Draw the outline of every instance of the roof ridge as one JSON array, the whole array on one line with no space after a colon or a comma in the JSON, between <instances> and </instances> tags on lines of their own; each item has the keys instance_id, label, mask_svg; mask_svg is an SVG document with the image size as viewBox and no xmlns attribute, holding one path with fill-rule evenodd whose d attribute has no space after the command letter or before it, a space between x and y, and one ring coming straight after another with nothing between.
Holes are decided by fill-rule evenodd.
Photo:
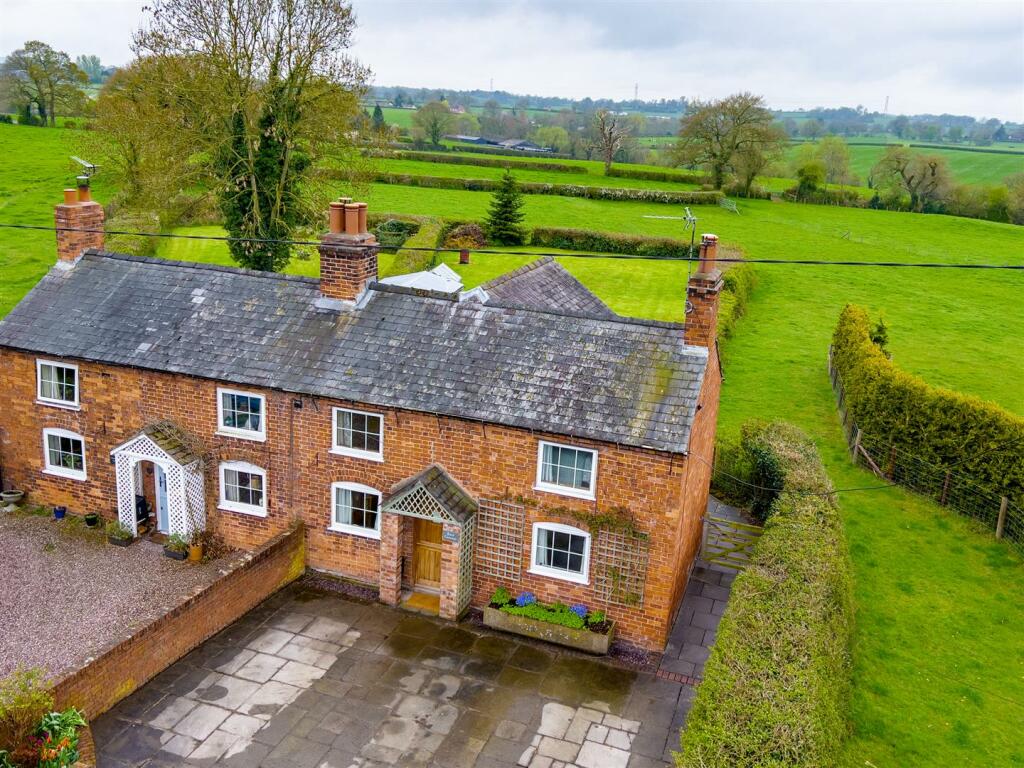
<instances>
[{"instance_id":1,"label":"roof ridge","mask_svg":"<svg viewBox=\"0 0 1024 768\"><path fill-rule=\"evenodd\" d=\"M408 295L424 298L430 298L454 302L459 302L459 291L449 292L385 283L376 280L368 284L367 289L381 292Z\"/></svg>"},{"instance_id":2,"label":"roof ridge","mask_svg":"<svg viewBox=\"0 0 1024 768\"><path fill-rule=\"evenodd\" d=\"M529 312L539 314L591 320L612 324L620 324L653 327L677 330L685 330L685 323L648 319L617 315L609 316L576 311L555 309L546 309L523 305L491 301L482 306L486 308L495 308Z\"/></svg>"},{"instance_id":3,"label":"roof ridge","mask_svg":"<svg viewBox=\"0 0 1024 768\"><path fill-rule=\"evenodd\" d=\"M93 257L157 265L162 266L188 268L209 271L223 272L261 278L276 279L313 284L319 284L319 278L299 275L291 275L279 272L255 270L247 268L190 261L169 259L154 257L134 255L94 248L87 248L83 254L83 258Z\"/></svg>"}]
</instances>

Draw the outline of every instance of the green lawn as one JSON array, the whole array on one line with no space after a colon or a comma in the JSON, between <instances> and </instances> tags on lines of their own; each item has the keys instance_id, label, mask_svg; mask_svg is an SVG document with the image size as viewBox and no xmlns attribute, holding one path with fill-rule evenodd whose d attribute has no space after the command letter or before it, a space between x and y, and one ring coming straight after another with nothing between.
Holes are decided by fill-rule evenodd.
<instances>
[{"instance_id":1,"label":"green lawn","mask_svg":"<svg viewBox=\"0 0 1024 768\"><path fill-rule=\"evenodd\" d=\"M844 755L845 766L1024 766L1020 724L1024 718L1024 564L971 524L907 493L887 490L841 495L856 577L857 629L853 736ZM725 375L719 433L730 437L747 418L787 418L813 434L838 488L876 485L878 480L849 466L828 384L824 361L831 330L844 303L855 300L886 316L896 362L930 381L990 399L1024 414L1024 364L1017 339L1024 338L1024 277L1021 273L758 265L759 285L734 338L724 345ZM797 258L1024 263L1024 229L970 219L742 200L738 216L714 206L694 206L700 232L713 232L752 258ZM73 176L58 132L0 126L0 156L9 158L0 175L0 220L49 224L62 186ZM671 320L682 319L687 266L678 263L563 257L563 263L620 313ZM525 203L528 226L569 226L682 237L681 221L645 218L673 213L672 206L529 195ZM6 312L54 261L53 234L0 231L0 315ZM373 184L369 198L371 210L481 219L490 200L488 194ZM170 258L229 263L225 245L206 241L164 241L158 253ZM471 286L527 261L526 256L474 254L471 266L458 268ZM291 273L316 274L316 258L291 264Z\"/></svg>"},{"instance_id":2,"label":"green lawn","mask_svg":"<svg viewBox=\"0 0 1024 768\"><path fill-rule=\"evenodd\" d=\"M954 177L958 182L966 184L994 184L1001 183L1012 174L1024 172L1024 154L1019 155L966 151L962 151L936 146L927 148L915 147L913 151L939 155L946 159ZM886 148L882 146L850 144L851 170L860 177L865 184L872 167L881 157ZM798 150L797 145L789 149L788 157L792 158Z\"/></svg>"}]
</instances>

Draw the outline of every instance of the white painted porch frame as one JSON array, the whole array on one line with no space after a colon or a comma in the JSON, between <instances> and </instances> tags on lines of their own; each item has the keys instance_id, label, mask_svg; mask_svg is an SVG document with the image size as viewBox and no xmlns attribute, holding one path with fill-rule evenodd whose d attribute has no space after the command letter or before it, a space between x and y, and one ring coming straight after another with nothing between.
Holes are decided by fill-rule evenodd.
<instances>
[{"instance_id":1,"label":"white painted porch frame","mask_svg":"<svg viewBox=\"0 0 1024 768\"><path fill-rule=\"evenodd\" d=\"M179 534L189 539L194 531L205 529L205 511L204 484L199 459L183 466L173 459L147 435L141 434L110 451L114 458L117 487L118 517L121 524L137 536L138 532L135 505L135 467L141 461L150 461L164 469L167 480L168 527L170 534Z\"/></svg>"}]
</instances>

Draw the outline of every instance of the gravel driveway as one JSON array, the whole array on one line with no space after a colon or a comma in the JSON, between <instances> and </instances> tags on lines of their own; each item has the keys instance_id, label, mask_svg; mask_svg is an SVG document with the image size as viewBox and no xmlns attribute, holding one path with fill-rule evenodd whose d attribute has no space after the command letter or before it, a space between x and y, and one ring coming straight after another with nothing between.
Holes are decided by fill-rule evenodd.
<instances>
[{"instance_id":1,"label":"gravel driveway","mask_svg":"<svg viewBox=\"0 0 1024 768\"><path fill-rule=\"evenodd\" d=\"M60 677L114 641L144 626L219 576L219 561L196 566L164 557L160 545L141 539L125 549L108 545L101 531L89 530L77 520L58 521L37 515L0 513L0 678L20 664L45 668L50 677Z\"/></svg>"}]
</instances>

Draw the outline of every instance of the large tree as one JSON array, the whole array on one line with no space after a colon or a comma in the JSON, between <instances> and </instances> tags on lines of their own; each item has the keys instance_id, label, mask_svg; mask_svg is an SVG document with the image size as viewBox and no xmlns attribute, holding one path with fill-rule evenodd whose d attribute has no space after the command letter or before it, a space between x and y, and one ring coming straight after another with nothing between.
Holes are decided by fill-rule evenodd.
<instances>
[{"instance_id":1,"label":"large tree","mask_svg":"<svg viewBox=\"0 0 1024 768\"><path fill-rule=\"evenodd\" d=\"M623 116L616 115L602 108L593 115L592 128L595 147L599 152L604 164L604 171L607 176L611 168L615 155L631 135L631 123Z\"/></svg>"},{"instance_id":2,"label":"large tree","mask_svg":"<svg viewBox=\"0 0 1024 768\"><path fill-rule=\"evenodd\" d=\"M0 87L8 100L19 105L35 105L40 117L50 126L54 126L58 112L73 112L83 108L83 86L88 80L87 75L73 63L65 52L58 51L42 41L28 41L24 47L13 52L0 65Z\"/></svg>"},{"instance_id":3,"label":"large tree","mask_svg":"<svg viewBox=\"0 0 1024 768\"><path fill-rule=\"evenodd\" d=\"M850 151L846 142L840 136L830 135L822 138L817 147L817 156L824 166L826 171L826 182L843 186L851 182L850 157Z\"/></svg>"},{"instance_id":4,"label":"large tree","mask_svg":"<svg viewBox=\"0 0 1024 768\"><path fill-rule=\"evenodd\" d=\"M946 161L943 157L915 152L904 146L889 146L871 172L871 177L874 187L894 197L909 196L911 210L918 211L938 208L947 200L952 186L952 178Z\"/></svg>"},{"instance_id":5,"label":"large tree","mask_svg":"<svg viewBox=\"0 0 1024 768\"><path fill-rule=\"evenodd\" d=\"M440 101L432 101L419 108L412 116L413 125L434 145L439 145L446 134L451 131L455 123L455 117L446 102Z\"/></svg>"},{"instance_id":6,"label":"large tree","mask_svg":"<svg viewBox=\"0 0 1024 768\"><path fill-rule=\"evenodd\" d=\"M289 239L301 224L317 224L322 202L316 198L314 165L344 161L353 155L351 132L367 72L346 55L356 23L348 0L155 0L147 24L135 35L136 74L146 71L151 77L132 77L129 89L100 99L100 122L111 130L107 136L126 166L146 167L148 157L160 157L153 165L174 164L172 179L195 182L192 186L214 194L234 242L231 253L241 265L258 269L279 269L287 262L292 249L265 240ZM135 173L138 184L160 183L152 173ZM159 199L152 190L137 190L144 199ZM159 116L153 105L165 104L167 115ZM154 124L170 130L153 131ZM171 187L165 196L182 190Z\"/></svg>"},{"instance_id":7,"label":"large tree","mask_svg":"<svg viewBox=\"0 0 1024 768\"><path fill-rule=\"evenodd\" d=\"M103 76L104 70L100 58L95 55L79 55L75 61L76 65L87 75L90 83L99 84L103 82Z\"/></svg>"},{"instance_id":8,"label":"large tree","mask_svg":"<svg viewBox=\"0 0 1024 768\"><path fill-rule=\"evenodd\" d=\"M721 189L727 173L734 171L740 162L749 165L750 158L758 154L769 156L780 151L786 140L785 133L776 124L762 97L744 92L714 101L692 103L688 114L682 118L679 138L674 149L674 156L678 164L705 167L710 173L714 186Z\"/></svg>"}]
</instances>

